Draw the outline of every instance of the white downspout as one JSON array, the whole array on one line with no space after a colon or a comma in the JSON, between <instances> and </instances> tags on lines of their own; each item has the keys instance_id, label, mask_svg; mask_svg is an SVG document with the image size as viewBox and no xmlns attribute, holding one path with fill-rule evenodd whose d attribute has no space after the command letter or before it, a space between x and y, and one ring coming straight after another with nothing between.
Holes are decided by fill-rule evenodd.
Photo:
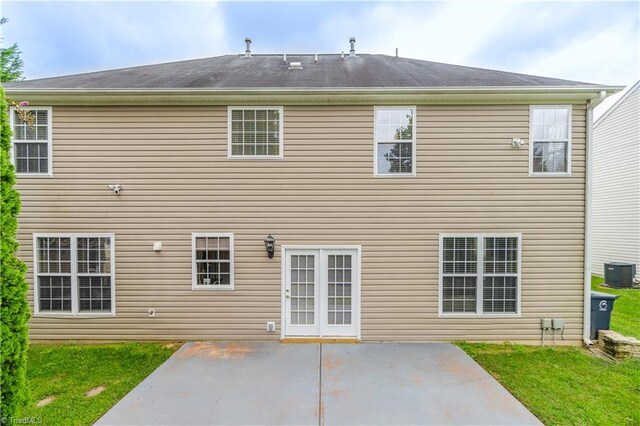
<instances>
[{"instance_id":1,"label":"white downspout","mask_svg":"<svg viewBox=\"0 0 640 426\"><path fill-rule=\"evenodd\" d=\"M593 115L593 109L603 101L607 96L607 91L599 91L599 97L594 101L590 99L587 102L586 119L586 162L585 167L586 171L585 182L585 224L584 247L584 303L583 326L583 340L586 345L592 345L593 343L590 338L591 306L591 238L592 216L592 177L593 143L592 139Z\"/></svg>"}]
</instances>

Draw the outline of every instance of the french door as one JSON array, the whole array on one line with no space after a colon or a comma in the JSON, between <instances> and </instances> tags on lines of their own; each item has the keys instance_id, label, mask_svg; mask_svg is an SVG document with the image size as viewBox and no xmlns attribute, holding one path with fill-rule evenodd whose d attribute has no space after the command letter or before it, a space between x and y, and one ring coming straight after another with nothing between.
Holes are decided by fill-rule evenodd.
<instances>
[{"instance_id":1,"label":"french door","mask_svg":"<svg viewBox=\"0 0 640 426\"><path fill-rule=\"evenodd\" d=\"M285 249L284 288L284 336L341 337L357 337L359 322L359 261L358 250L349 248L315 249Z\"/></svg>"}]
</instances>

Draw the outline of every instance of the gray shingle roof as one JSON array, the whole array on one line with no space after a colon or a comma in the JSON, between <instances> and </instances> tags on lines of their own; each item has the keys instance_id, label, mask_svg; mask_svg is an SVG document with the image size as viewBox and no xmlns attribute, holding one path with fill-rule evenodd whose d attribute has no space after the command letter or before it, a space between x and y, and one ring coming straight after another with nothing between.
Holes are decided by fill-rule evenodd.
<instances>
[{"instance_id":1,"label":"gray shingle roof","mask_svg":"<svg viewBox=\"0 0 640 426\"><path fill-rule=\"evenodd\" d=\"M250 59L240 55L230 55L80 74L31 80L6 84L7 89L216 89L317 88L397 88L490 87L559 87L596 86L587 83L447 64L381 55L362 54L355 57L336 55L318 55L318 62L313 55L289 55L285 63L282 55L253 55ZM290 61L302 62L302 69L289 69Z\"/></svg>"}]
</instances>

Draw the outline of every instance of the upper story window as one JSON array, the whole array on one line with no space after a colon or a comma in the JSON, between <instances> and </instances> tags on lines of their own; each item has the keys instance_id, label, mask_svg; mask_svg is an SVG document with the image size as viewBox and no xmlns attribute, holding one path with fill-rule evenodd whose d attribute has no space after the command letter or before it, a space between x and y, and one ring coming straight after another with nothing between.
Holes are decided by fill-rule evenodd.
<instances>
[{"instance_id":1,"label":"upper story window","mask_svg":"<svg viewBox=\"0 0 640 426\"><path fill-rule=\"evenodd\" d=\"M23 176L52 176L52 146L51 142L52 126L52 109L49 107L22 107L21 109L29 112L33 118L33 123L28 124L20 116L16 108L11 108L12 145L12 159L16 169L17 174Z\"/></svg>"},{"instance_id":2,"label":"upper story window","mask_svg":"<svg viewBox=\"0 0 640 426\"><path fill-rule=\"evenodd\" d=\"M376 176L415 176L416 137L415 122L415 107L375 107L375 136L374 167Z\"/></svg>"},{"instance_id":3,"label":"upper story window","mask_svg":"<svg viewBox=\"0 0 640 426\"><path fill-rule=\"evenodd\" d=\"M115 264L113 235L107 234L61 234L45 235L39 234L34 237L35 260L34 265L36 314L66 314L71 315L94 314L115 314L115 289L114 274Z\"/></svg>"},{"instance_id":4,"label":"upper story window","mask_svg":"<svg viewBox=\"0 0 640 426\"><path fill-rule=\"evenodd\" d=\"M531 106L530 123L530 175L570 175L571 147L571 106Z\"/></svg>"},{"instance_id":5,"label":"upper story window","mask_svg":"<svg viewBox=\"0 0 640 426\"><path fill-rule=\"evenodd\" d=\"M233 234L192 234L193 253L192 278L192 289L224 289L233 290L233 285L234 247Z\"/></svg>"},{"instance_id":6,"label":"upper story window","mask_svg":"<svg viewBox=\"0 0 640 426\"><path fill-rule=\"evenodd\" d=\"M518 315L520 302L520 268L521 251L520 234L508 234L506 235L447 235L441 236L440 248L441 252L440 279L440 312L444 315Z\"/></svg>"},{"instance_id":7,"label":"upper story window","mask_svg":"<svg viewBox=\"0 0 640 426\"><path fill-rule=\"evenodd\" d=\"M283 158L283 130L282 121L283 111L282 107L229 107L228 116L228 158Z\"/></svg>"}]
</instances>

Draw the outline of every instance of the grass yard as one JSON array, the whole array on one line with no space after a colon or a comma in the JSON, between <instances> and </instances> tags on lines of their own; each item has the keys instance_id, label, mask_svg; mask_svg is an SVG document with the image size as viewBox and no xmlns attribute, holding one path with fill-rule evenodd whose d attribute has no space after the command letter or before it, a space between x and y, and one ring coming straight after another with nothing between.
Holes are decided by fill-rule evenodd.
<instances>
[{"instance_id":1,"label":"grass yard","mask_svg":"<svg viewBox=\"0 0 640 426\"><path fill-rule=\"evenodd\" d=\"M181 345L158 343L125 343L121 344L89 345L32 345L28 352L28 376L31 396L29 404L19 413L18 418L42 418L42 425L90 425L94 422L168 358ZM87 392L101 386L105 388L102 392L92 397L86 396ZM38 408L37 403L48 397L55 397L54 401Z\"/></svg>"},{"instance_id":2,"label":"grass yard","mask_svg":"<svg viewBox=\"0 0 640 426\"><path fill-rule=\"evenodd\" d=\"M614 303L611 325L611 329L624 335L640 339L640 289L613 289L601 286L604 282L604 277L592 276L592 290L619 295L620 297Z\"/></svg>"},{"instance_id":3,"label":"grass yard","mask_svg":"<svg viewBox=\"0 0 640 426\"><path fill-rule=\"evenodd\" d=\"M629 360L617 363L600 359L582 348L548 347L536 347L505 344L501 345L473 344L461 343L460 346L535 414L545 424L567 424L640 425L640 359ZM625 335L640 338L640 321L637 316L640 311L640 290L615 290L600 286L604 281L602 277L592 276L592 290L621 295L614 303L611 328Z\"/></svg>"},{"instance_id":4,"label":"grass yard","mask_svg":"<svg viewBox=\"0 0 640 426\"><path fill-rule=\"evenodd\" d=\"M573 347L536 347L506 344L502 345L476 344L462 343L458 345L470 355L526 406L544 423L550 425L568 425L585 424L608 425L640 425L640 359L629 360L618 363L603 360L591 354L584 349Z\"/></svg>"}]
</instances>

